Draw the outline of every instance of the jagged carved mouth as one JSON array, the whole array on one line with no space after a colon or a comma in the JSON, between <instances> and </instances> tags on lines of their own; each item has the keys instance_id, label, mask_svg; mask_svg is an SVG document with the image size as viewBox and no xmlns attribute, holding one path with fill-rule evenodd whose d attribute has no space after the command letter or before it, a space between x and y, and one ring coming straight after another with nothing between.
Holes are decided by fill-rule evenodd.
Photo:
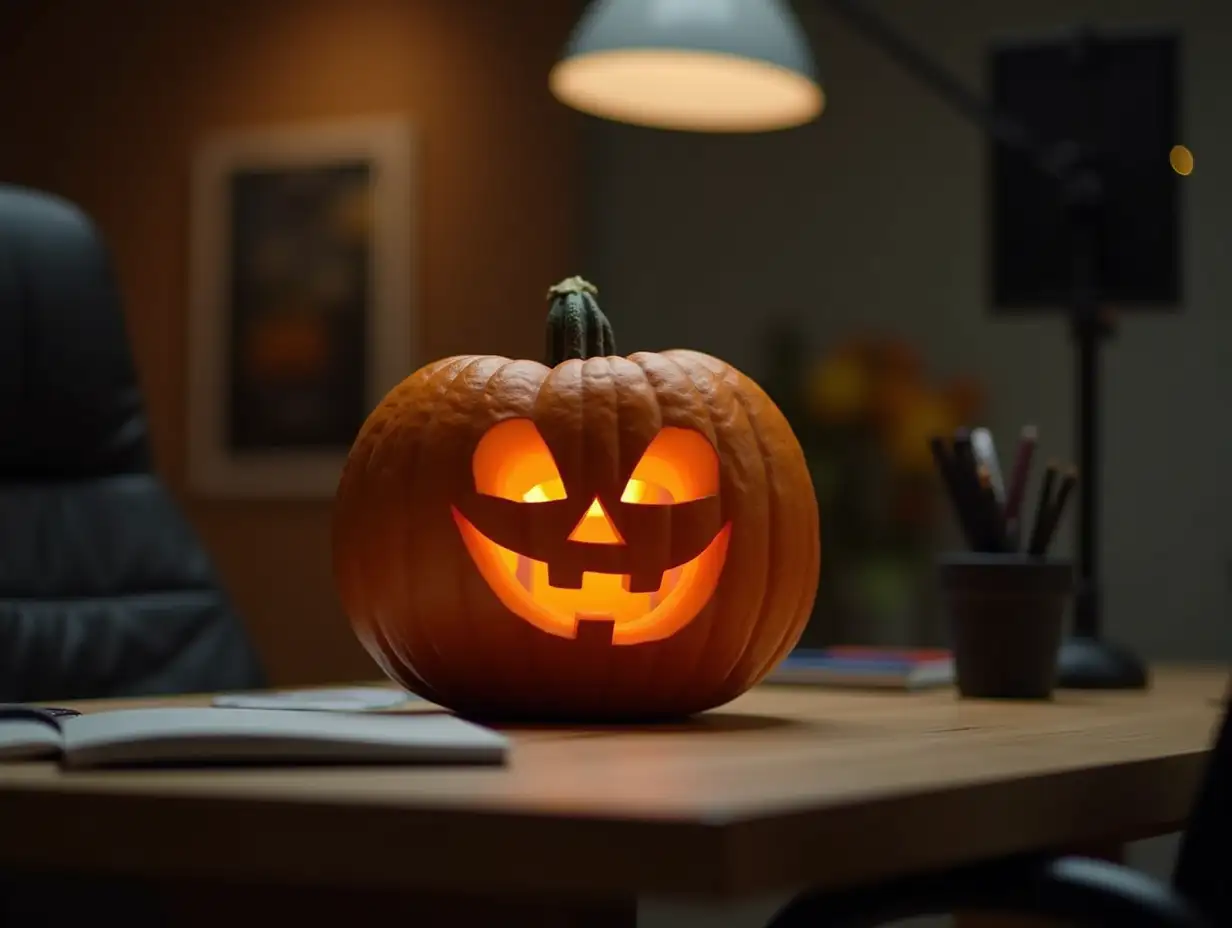
<instances>
[{"instance_id":1,"label":"jagged carved mouth","mask_svg":"<svg viewBox=\"0 0 1232 928\"><path fill-rule=\"evenodd\" d=\"M584 570L579 581L571 577L568 585L554 585L551 565L504 547L485 536L454 507L453 514L466 547L488 585L508 609L544 631L565 638L580 638L618 645L666 639L692 621L710 599L717 586L727 552L731 526L724 525L700 554L684 563L663 572L657 588L646 590L634 589L628 574Z\"/></svg>"},{"instance_id":2,"label":"jagged carved mouth","mask_svg":"<svg viewBox=\"0 0 1232 928\"><path fill-rule=\"evenodd\" d=\"M616 495L612 483L592 481L573 468L568 486L537 427L527 419L503 419L486 432L473 453L474 490L459 493L450 509L469 553L490 588L509 611L548 634L607 645L635 644L669 638L699 615L718 587L728 548L730 525L723 520L718 455L709 440L695 430L666 426L657 432Z\"/></svg>"}]
</instances>

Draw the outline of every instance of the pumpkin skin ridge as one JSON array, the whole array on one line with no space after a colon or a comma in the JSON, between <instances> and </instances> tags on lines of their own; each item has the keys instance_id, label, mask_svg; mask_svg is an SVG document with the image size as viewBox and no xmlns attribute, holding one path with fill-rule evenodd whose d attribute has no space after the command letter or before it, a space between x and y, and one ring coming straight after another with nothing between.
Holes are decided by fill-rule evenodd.
<instances>
[{"instance_id":1,"label":"pumpkin skin ridge","mask_svg":"<svg viewBox=\"0 0 1232 928\"><path fill-rule=\"evenodd\" d=\"M806 547L803 557L805 569L809 571L810 582L800 586L799 599L796 605L797 620L795 633L787 633L774 653L761 670L758 680L764 679L766 675L796 647L811 618L818 591L821 558L820 517L818 506L814 494L813 505L808 509L809 523L801 539ZM783 418L785 424L790 430L790 425L769 396L758 384L754 383L748 393L758 400L761 405ZM807 461L796 440L797 463L811 488L811 476Z\"/></svg>"},{"instance_id":2,"label":"pumpkin skin ridge","mask_svg":"<svg viewBox=\"0 0 1232 928\"><path fill-rule=\"evenodd\" d=\"M556 426L566 399L578 398L573 414L579 420L576 424L569 422L564 430L570 439L567 445L581 454L582 440L573 435L585 435L586 426L583 396L585 359L570 358L552 367L545 366L546 372L532 407L532 420L548 448L561 478L567 488L581 481L575 472L585 470L581 465L561 455L562 443L549 424ZM554 642L537 640L527 649L542 679L549 682L538 697L539 706L520 714L555 717L560 712L551 713L551 705L569 701L571 693L574 701L582 701L578 691L585 695L591 688L586 672L588 666L599 659L595 654L586 654L585 663L570 663L562 669L550 656ZM605 675L611 673L607 666L612 656L608 654L604 656ZM536 700L531 698L529 706L534 707ZM578 508L578 518L583 510ZM592 668L590 676L596 675Z\"/></svg>"},{"instance_id":3,"label":"pumpkin skin ridge","mask_svg":"<svg viewBox=\"0 0 1232 928\"><path fill-rule=\"evenodd\" d=\"M351 558L351 569L344 569L340 552L348 550L356 543L350 538L362 534L359 524L363 520L354 518L354 508L366 505L366 498L355 499L360 492L356 487L368 486L367 473L382 441L387 440L391 419L385 414L398 387L393 387L363 423L340 474L338 491L331 528L335 585L347 615L362 615L363 619L352 623L361 644L373 661L402 686L406 686L398 657L393 654L386 635L370 616L372 610L366 594L372 583L367 557ZM351 572L359 574L359 583L352 582ZM430 367L438 368L446 363L440 360Z\"/></svg>"},{"instance_id":4,"label":"pumpkin skin ridge","mask_svg":"<svg viewBox=\"0 0 1232 928\"><path fill-rule=\"evenodd\" d=\"M544 365L545 372L530 410L530 417L549 451L561 480L568 486L577 483L575 472L583 469L579 463L570 460L561 454L562 446L572 450L580 448L580 440L572 440L575 434L584 434L585 422L580 420L584 412L581 396L583 359L571 358L551 367ZM578 687L586 694L585 666L569 662L563 666L552 658L553 642L541 639L551 637L535 627L524 652L527 663L542 683L542 691L528 697L520 686L515 700L504 699L494 710L492 703L477 706L473 714L478 717L557 718L561 712L560 705L578 701ZM569 410L579 421L565 423L563 430L570 441L564 444L553 431ZM572 400L577 395L576 410L566 409L566 399ZM591 654L586 656L587 665L597 659Z\"/></svg>"},{"instance_id":5,"label":"pumpkin skin ridge","mask_svg":"<svg viewBox=\"0 0 1232 928\"><path fill-rule=\"evenodd\" d=\"M551 675L551 665L544 666L534 641L542 632L504 605L482 575L457 529L454 525L450 543L459 543L458 562L469 620L482 616L477 633L479 640L504 642L507 652L492 648L493 665L483 671L483 684L477 687L467 684L465 697L473 717L491 705L505 701L509 692L518 692L527 673ZM525 418L535 423L535 407L553 369L536 361L514 359L501 364L487 379L482 388L484 407L482 422L472 422L470 427L474 445L496 425L511 418ZM510 371L528 373L531 377L523 379L533 384L532 395L519 397L520 408L512 415L503 395L496 398L497 388L505 384ZM506 653L519 653L524 657L521 665L507 661ZM502 404L499 412L490 405L494 397ZM468 466L466 471L473 487L475 481ZM488 544L492 542L483 532L478 531ZM461 705L460 699L450 705Z\"/></svg>"},{"instance_id":6,"label":"pumpkin skin ridge","mask_svg":"<svg viewBox=\"0 0 1232 928\"><path fill-rule=\"evenodd\" d=\"M780 438L789 437L792 448L798 449L798 442L781 412L771 401L756 411L749 406L748 394L764 394L754 381L731 364L698 351L686 349L676 349L662 353L700 366L728 388L739 408L747 429L759 448L757 457L765 484L765 495L771 501L766 510L767 569L763 582L759 615L760 623L771 622L778 616L783 628L776 638L780 643L766 660L748 664L753 659L749 643L758 637L756 629L750 625L745 645L728 671L722 703L728 702L761 680L778 661L777 654L785 641L797 642L808 620L808 614L800 609L796 600L789 611L775 608L775 594L778 589L791 586L796 571L775 567L784 560L783 541L779 537L782 524L793 524L793 519L781 524L776 508L787 504L789 513L808 500L814 500L810 511L815 511L816 504L801 452L793 456L801 467L787 493L781 492L770 467L779 460L767 450L766 438L777 432ZM815 595L816 569L809 570L807 559L802 566L804 575L814 578L806 585L801 585L805 599ZM793 552L787 551L789 560L795 558Z\"/></svg>"},{"instance_id":7,"label":"pumpkin skin ridge","mask_svg":"<svg viewBox=\"0 0 1232 928\"><path fill-rule=\"evenodd\" d=\"M388 428L388 419L373 420L369 418L357 437L356 444L360 453L348 455L339 479L339 497L343 492L342 488L353 485L355 472L364 473L370 465L374 452L373 444L380 439L384 430ZM361 629L355 622L355 631L364 649L386 675L397 680L396 664L391 660L384 634L374 625L366 625ZM362 559L357 571L361 580L347 591L343 590L344 580L335 569L335 584L341 599L361 602L358 611L366 614L368 610L364 593L368 586L365 574L366 559ZM332 544L334 552L350 544L344 540L351 527L338 517L343 508L335 507L331 521Z\"/></svg>"},{"instance_id":8,"label":"pumpkin skin ridge","mask_svg":"<svg viewBox=\"0 0 1232 928\"><path fill-rule=\"evenodd\" d=\"M618 429L622 411L625 418L630 416L630 408L621 409L621 398L634 392L650 404L655 416L646 431L650 433L649 442L667 426L661 393L649 379L645 371L633 356L611 358L608 362L613 369L613 377L618 377L622 382L615 391ZM623 686L643 693L650 689L654 681L661 678L666 651L661 648L645 648L619 657L625 664ZM715 589L711 590L706 601L682 627L686 627L700 620L713 601L717 583ZM638 462L630 460L633 456L622 449L621 471L632 473ZM607 672L609 684L615 661L608 663ZM617 365L624 369L619 375L614 371ZM713 445L713 436L702 433ZM636 391L629 389L635 382ZM637 419L636 409L631 414Z\"/></svg>"},{"instance_id":9,"label":"pumpkin skin ridge","mask_svg":"<svg viewBox=\"0 0 1232 928\"><path fill-rule=\"evenodd\" d=\"M489 382L502 370L512 363L510 359L499 356L479 356L459 370L442 388L434 407L434 416L424 427L420 444L421 455L438 456L436 441L451 441L459 430L452 415L458 407L467 411L465 418L469 424L474 415L468 411L474 405L467 400L477 392L486 396ZM474 568L467 553L463 552L455 557L442 559L451 575L451 581L462 607L453 611L460 621L451 633L478 642L490 635L490 631L479 617L481 605L475 601L475 592L470 575ZM470 678L464 681L465 690L480 693L482 701L488 701L501 692L501 684L495 681L498 674L502 674L503 657L496 651L477 646L473 651L487 660L472 660ZM448 648L433 631L439 629L438 625L428 624L430 639L439 656ZM473 455L469 440L470 429L465 429L467 453ZM442 413L447 409L452 414L444 423ZM449 528L441 528L445 533L453 529L451 515Z\"/></svg>"},{"instance_id":10,"label":"pumpkin skin ridge","mask_svg":"<svg viewBox=\"0 0 1232 928\"><path fill-rule=\"evenodd\" d=\"M435 611L434 597L444 575L452 571L452 565L447 562L428 580L415 577L409 569L400 572L401 586L407 609L417 617L414 623L398 622L400 634L392 634L395 650L413 671L417 654L428 668L422 672L426 680L444 681L431 683L443 704L449 704L454 697L446 684L456 681L456 675L448 672L453 665L446 647L442 649L435 624L422 621L422 616ZM406 441L413 460L402 464L400 485L403 489L402 509L410 514L421 507L430 508L431 502L421 488L425 480L433 480L431 453L433 449L430 437L440 418L442 402L457 381L485 357L481 355L459 355L440 374L429 379L422 388L431 397L424 405L427 411L416 427L407 431ZM434 546L419 541L419 533L409 530L403 522L393 522L400 536L399 547L413 561L431 556ZM407 634L408 624L415 624L415 634Z\"/></svg>"},{"instance_id":11,"label":"pumpkin skin ridge","mask_svg":"<svg viewBox=\"0 0 1232 928\"><path fill-rule=\"evenodd\" d=\"M778 648L760 670L758 681L764 679L798 644L812 617L812 613L818 593L819 569L822 553L822 546L820 542L820 521L819 516L814 509L810 534L804 540L807 550L807 564L818 565L810 568L814 580L810 586L801 588L797 605L798 623L796 631L785 635Z\"/></svg>"},{"instance_id":12,"label":"pumpkin skin ridge","mask_svg":"<svg viewBox=\"0 0 1232 928\"><path fill-rule=\"evenodd\" d=\"M815 495L810 492L807 497L813 504L807 508L810 517L806 541L809 549L801 556L791 547L788 552L794 561L798 561L809 578L809 583L800 584L798 597L791 614L795 617L786 623L778 646L753 674L753 684L733 686L739 693L761 681L796 645L808 623L816 596L820 565L820 552L817 540L818 516ZM801 484L812 490L811 480L805 459L788 421L762 388L748 377L741 374L741 389L733 393L751 421L761 419L763 415L774 417L791 436L794 460L790 462L801 470ZM779 466L780 456L766 453L759 431L757 440L762 447L762 462L776 462L767 466L767 483L773 483L772 466ZM767 592L778 588L773 576L774 566L779 560L772 551L770 560L771 570L767 578ZM710 358L714 364L724 366L737 375L741 373L719 359ZM760 408L755 414L750 408L750 397L758 400ZM769 512L772 528L776 518L775 507L771 506ZM776 535L772 532L771 537L772 544ZM784 569L783 573L795 573ZM774 493L775 500L781 495ZM702 353L689 351L695 355Z\"/></svg>"},{"instance_id":13,"label":"pumpkin skin ridge","mask_svg":"<svg viewBox=\"0 0 1232 928\"><path fill-rule=\"evenodd\" d=\"M450 524L448 537L438 539L440 545L451 546L452 563L459 572L463 606L472 622L479 616L484 627L477 643L472 635L467 639L468 648L499 638L506 649L502 654L521 652L525 662L496 661L496 666L503 668L481 689L494 688L497 695L517 686L517 676L526 674L526 664L533 668L537 660L532 634L535 630L505 609L479 572L455 526ZM482 386L480 408L481 428L471 421L466 426L468 448L499 422L514 418L525 418L534 423L533 404L550 369L534 360L499 358L500 364L491 372ZM478 696L464 687L441 703L462 716L477 719L491 715L487 711L493 701L493 692L483 692ZM525 402L525 390L514 389L520 381L524 387L528 379L533 388L529 406ZM461 480L474 487L472 468L468 465ZM459 631L454 627L450 629L437 628L437 634L449 631L456 636ZM511 373L522 375L528 372L532 376L512 378ZM457 649L456 640L448 648Z\"/></svg>"},{"instance_id":14,"label":"pumpkin skin ridge","mask_svg":"<svg viewBox=\"0 0 1232 928\"><path fill-rule=\"evenodd\" d=\"M757 612L760 620L764 622L764 612L772 603L772 578L774 571L776 548L775 534L776 522L775 503L766 506L765 544L766 548L766 569L763 577ZM758 448L758 460L765 493L768 497L773 495L773 484L769 470L766 444L754 417L739 390L732 390L735 405L740 411L745 426ZM752 684L747 684L748 675L737 673L748 654L749 643L753 640L755 628L749 627L745 640L745 647L739 652L729 668L724 680L724 691L744 692L761 678L754 677ZM747 389L749 377L741 378L739 371L720 359L698 352L688 352L690 359L706 368L720 383L725 381L734 373L740 389Z\"/></svg>"},{"instance_id":15,"label":"pumpkin skin ridge","mask_svg":"<svg viewBox=\"0 0 1232 928\"><path fill-rule=\"evenodd\" d=\"M423 382L422 390L430 396L430 403L421 399L417 406L426 406L426 413L415 429L402 428L403 439L412 458L409 467L404 464L397 484L401 492L399 509L413 513L420 501L418 487L425 475L425 459L429 445L421 438L431 427L438 414L440 399L462 372L482 358L477 355L461 355L450 358L448 363ZM424 678L437 694L442 704L448 704L452 698L448 687L438 682L443 676L448 680L449 675L440 671L451 664L439 647L431 623L399 621L400 635L387 634L396 653L407 667ZM416 582L410 570L402 570L398 584L405 609L417 617L431 610L431 605L423 601L430 592L423 581ZM401 522L387 523L387 530L394 532L399 542L398 547L412 560L425 553L414 532ZM412 653L418 654L423 669L417 669ZM414 634L406 632L413 626Z\"/></svg>"},{"instance_id":16,"label":"pumpkin skin ridge","mask_svg":"<svg viewBox=\"0 0 1232 928\"><path fill-rule=\"evenodd\" d=\"M399 468L391 491L395 496L393 508L412 511L417 500L415 486L422 473L423 448L418 436L433 415L430 408L416 429L406 428L405 416L416 414L425 401L416 391L429 392L434 401L442 387L453 381L459 372L480 356L460 355L445 359L418 381L413 374L405 390L395 388L394 404L388 414L401 413L394 438L402 443L395 449L382 445L376 451L383 452L383 465L390 468L389 458L394 450L413 456L413 464ZM440 684L442 657L429 629L417 621L400 621L390 616L387 611L372 613L371 618L381 630L404 669L403 686L417 680L422 681L425 691L411 690L442 705L451 698ZM424 610L422 585L414 585L409 571L400 571L395 585L403 611L418 615ZM413 557L418 547L413 540L407 545L409 533L406 525L398 521L391 522L377 517L375 521L396 538L398 550L410 550ZM388 499L369 499L368 506L390 507ZM386 620L397 622L397 633L386 627Z\"/></svg>"},{"instance_id":17,"label":"pumpkin skin ridge","mask_svg":"<svg viewBox=\"0 0 1232 928\"><path fill-rule=\"evenodd\" d=\"M715 449L722 463L723 450L719 435L720 429L714 417L714 410L706 392L696 384L692 371L672 357L670 352L639 352L629 357L641 370L644 377L655 386L645 365L654 365L656 361L672 368L682 388L686 388L690 394L696 416L704 416L705 430L699 429ZM720 576L717 586L702 611L693 621L706 620L705 633L701 642L692 652L690 666L686 669L680 667L674 675L679 684L668 701L677 702L682 700L681 693L694 678L697 666L704 662L714 643L715 632L719 627L719 617L725 610L722 594L724 577ZM722 704L711 699L697 700L700 708L684 713L690 715ZM731 527L733 521L724 504L723 523ZM702 371L712 382L716 379L708 371ZM658 654L656 663L662 664L665 655ZM723 487L721 479L718 491L722 500ZM655 370L655 375L662 375L663 371ZM747 535L747 525L741 535ZM656 387L655 392L658 396L661 390ZM728 557L733 557L729 546ZM720 464L721 473L726 469Z\"/></svg>"},{"instance_id":18,"label":"pumpkin skin ridge","mask_svg":"<svg viewBox=\"0 0 1232 928\"><path fill-rule=\"evenodd\" d=\"M581 448L588 449L587 438L598 433L606 433L604 445L610 444L615 452L608 459L609 471L603 475L602 484L619 481L622 465L622 437L619 394L620 389L619 378L613 366L614 356L604 356L584 358L581 362L582 429ZM597 704L609 701L618 660L615 647L610 647L601 653L589 671L582 674L581 689L590 692L590 700ZM600 502L608 508L610 520L612 508L600 494ZM595 474L588 463L586 470L589 475ZM662 420L654 403L656 418ZM586 495L590 495L593 488L588 488Z\"/></svg>"},{"instance_id":19,"label":"pumpkin skin ridge","mask_svg":"<svg viewBox=\"0 0 1232 928\"><path fill-rule=\"evenodd\" d=\"M815 497L797 440L785 418L773 403L758 409L750 407L749 396L762 393L754 381L730 363L695 350L677 349L664 353L678 360L683 359L708 371L732 395L746 429L758 448L756 458L760 479L764 480L765 516L766 571L762 579L757 625L746 625L744 643L730 666L722 687L721 704L728 702L758 683L773 665L755 657L768 649L760 641L768 636L777 640L798 640L809 617L800 611L796 599L787 610L777 601L780 590L799 587L807 597L815 594L816 569L809 571L807 561L799 565L800 570L784 568L784 528L798 524L797 510L811 502L810 511L816 511ZM794 449L792 464L799 464L794 475L770 449L771 440ZM806 582L801 584L798 577L806 577Z\"/></svg>"},{"instance_id":20,"label":"pumpkin skin ridge","mask_svg":"<svg viewBox=\"0 0 1232 928\"><path fill-rule=\"evenodd\" d=\"M641 673L658 685L660 694L655 701L670 708L657 713L671 717L687 717L717 704L711 674L697 672L698 665L703 665L724 609L722 594L728 580L728 565L734 529L722 495L722 477L723 467L718 430L705 395L681 367L660 353L638 352L622 360L646 387L659 413L659 429L670 426L685 427L702 435L718 459L721 483L714 489L720 504L722 532L727 531L728 550L719 575L704 604L679 632L693 638L688 647L674 652L665 649L648 649ZM681 690L690 686L703 689L702 694L689 699L681 695ZM672 384L670 370L678 382ZM650 359L658 359L661 369Z\"/></svg>"},{"instance_id":21,"label":"pumpkin skin ridge","mask_svg":"<svg viewBox=\"0 0 1232 928\"><path fill-rule=\"evenodd\" d=\"M493 373L484 386L484 405L493 421L487 428L512 418L528 418L533 422L533 409L552 369L539 362L528 359L513 359L502 365ZM525 630L511 623L507 629L498 623L499 634L507 639L511 648L521 645L526 663L525 669L504 664L497 676L505 690L517 687L517 675L528 672L536 678L545 672L541 665L538 649L524 645L528 636ZM533 392L527 410L517 409L514 415L503 415L513 404L505 399L505 390L498 390L498 386L503 386L513 368L520 372L524 367L535 375ZM466 591L468 608L486 611L491 605L484 600L496 596L480 574L467 551L465 555L469 569L463 571L463 581ZM504 405L499 411L493 408L495 401Z\"/></svg>"},{"instance_id":22,"label":"pumpkin skin ridge","mask_svg":"<svg viewBox=\"0 0 1232 928\"><path fill-rule=\"evenodd\" d=\"M766 636L765 627L776 620L777 615L773 613L775 565L777 559L779 522L776 511L779 504L767 450L762 417L753 415L743 394L754 381L728 362L697 351L678 350L672 354L683 355L710 373L721 387L727 387L746 429L757 447L756 460L761 493L768 501L765 508L764 539L764 565L757 609L760 627L747 626L741 647L728 667L721 688L721 700L725 703L754 685L760 679L742 670L752 651L757 649L757 640Z\"/></svg>"},{"instance_id":23,"label":"pumpkin skin ridge","mask_svg":"<svg viewBox=\"0 0 1232 928\"><path fill-rule=\"evenodd\" d=\"M484 358L480 355L458 355L448 359L446 364L424 381L423 389L433 391L433 401L426 419L421 422L414 439L415 461L401 483L408 495L404 499L408 509L413 502L415 490L413 484L422 476L424 456L429 443L424 441L422 436L431 430L438 415L438 401L464 373ZM432 625L422 623L421 641L428 651L429 659L448 663L432 633ZM423 584L417 584L414 590L404 594L411 610L419 614L426 607L422 601ZM410 673L423 677L422 671L417 671L410 653L411 647L400 648L395 639L392 646ZM450 698L448 693L439 687L427 686L437 692L437 700L444 705ZM403 571L404 578L409 578L409 572Z\"/></svg>"},{"instance_id":24,"label":"pumpkin skin ridge","mask_svg":"<svg viewBox=\"0 0 1232 928\"><path fill-rule=\"evenodd\" d=\"M392 440L393 413L399 406L399 400L421 382L427 380L458 359L445 358L424 366L388 392L362 426L353 447L362 453L357 458L354 451L349 455L341 473L331 527L335 584L345 611L359 634L361 645L388 676L413 693L434 702L440 698L409 662L396 652L366 593L372 584L370 557L344 558L343 554L352 548L351 538L360 537L360 547L367 536L362 527L371 494L364 491L372 482L365 478L383 444ZM358 573L359 584L351 582L351 571ZM362 460L362 466L353 465L352 460ZM354 510L361 509L358 519Z\"/></svg>"}]
</instances>

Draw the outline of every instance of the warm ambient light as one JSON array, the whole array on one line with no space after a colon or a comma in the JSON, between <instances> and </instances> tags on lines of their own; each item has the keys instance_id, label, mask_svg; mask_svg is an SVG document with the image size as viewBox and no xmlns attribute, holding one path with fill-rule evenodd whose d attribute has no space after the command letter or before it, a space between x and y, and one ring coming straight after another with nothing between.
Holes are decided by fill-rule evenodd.
<instances>
[{"instance_id":1,"label":"warm ambient light","mask_svg":"<svg viewBox=\"0 0 1232 928\"><path fill-rule=\"evenodd\" d=\"M803 75L769 63L730 55L687 50L639 49L596 53L562 60L551 72L549 86L556 98L580 111L616 121L668 129L719 132L756 132L793 127L817 118L824 106L822 88Z\"/></svg>"},{"instance_id":2,"label":"warm ambient light","mask_svg":"<svg viewBox=\"0 0 1232 928\"><path fill-rule=\"evenodd\" d=\"M558 99L575 109L607 119L658 128L714 132L760 132L796 126L816 118L824 109L824 96L802 31L784 0L595 0L574 32L564 56L549 75L549 88Z\"/></svg>"},{"instance_id":3,"label":"warm ambient light","mask_svg":"<svg viewBox=\"0 0 1232 928\"><path fill-rule=\"evenodd\" d=\"M1171 166L1176 173L1183 176L1187 176L1192 173L1194 165L1194 160L1192 152L1185 145L1176 145L1171 150L1169 154L1169 161Z\"/></svg>"}]
</instances>

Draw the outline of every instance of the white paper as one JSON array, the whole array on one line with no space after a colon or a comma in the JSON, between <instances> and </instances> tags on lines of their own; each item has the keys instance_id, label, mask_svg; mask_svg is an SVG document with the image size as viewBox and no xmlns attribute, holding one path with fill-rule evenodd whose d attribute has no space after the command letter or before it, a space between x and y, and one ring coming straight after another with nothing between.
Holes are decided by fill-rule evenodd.
<instances>
[{"instance_id":1,"label":"white paper","mask_svg":"<svg viewBox=\"0 0 1232 928\"><path fill-rule=\"evenodd\" d=\"M508 749L507 737L444 712L368 713L309 712L199 707L168 707L106 711L78 716L64 721L64 765L73 768L171 763L202 765L217 763L294 763L298 762L502 764Z\"/></svg>"},{"instance_id":2,"label":"white paper","mask_svg":"<svg viewBox=\"0 0 1232 928\"><path fill-rule=\"evenodd\" d=\"M419 698L404 691L390 688L331 688L284 691L263 693L239 693L221 694L214 697L211 705L222 708L308 710L350 712L392 708Z\"/></svg>"},{"instance_id":3,"label":"white paper","mask_svg":"<svg viewBox=\"0 0 1232 928\"><path fill-rule=\"evenodd\" d=\"M62 740L60 731L56 728L39 721L23 719L5 719L0 722L0 761L17 760L31 760L58 756L61 751Z\"/></svg>"}]
</instances>

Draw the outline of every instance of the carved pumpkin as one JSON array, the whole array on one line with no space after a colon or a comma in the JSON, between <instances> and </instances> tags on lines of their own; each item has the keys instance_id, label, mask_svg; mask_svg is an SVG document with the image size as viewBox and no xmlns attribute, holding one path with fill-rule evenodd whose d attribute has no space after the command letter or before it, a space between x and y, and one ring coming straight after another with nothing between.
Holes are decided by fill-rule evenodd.
<instances>
[{"instance_id":1,"label":"carved pumpkin","mask_svg":"<svg viewBox=\"0 0 1232 928\"><path fill-rule=\"evenodd\" d=\"M812 608L820 565L816 499L801 449L784 417L758 386L726 363L698 352L679 350L617 357L610 327L586 282L574 277L549 291L548 364L487 356L454 357L427 365L392 390L364 424L343 471L334 511L334 568L340 596L359 638L385 672L408 689L463 714L489 718L621 720L686 716L722 704L756 683L796 644Z\"/></svg>"}]
</instances>

